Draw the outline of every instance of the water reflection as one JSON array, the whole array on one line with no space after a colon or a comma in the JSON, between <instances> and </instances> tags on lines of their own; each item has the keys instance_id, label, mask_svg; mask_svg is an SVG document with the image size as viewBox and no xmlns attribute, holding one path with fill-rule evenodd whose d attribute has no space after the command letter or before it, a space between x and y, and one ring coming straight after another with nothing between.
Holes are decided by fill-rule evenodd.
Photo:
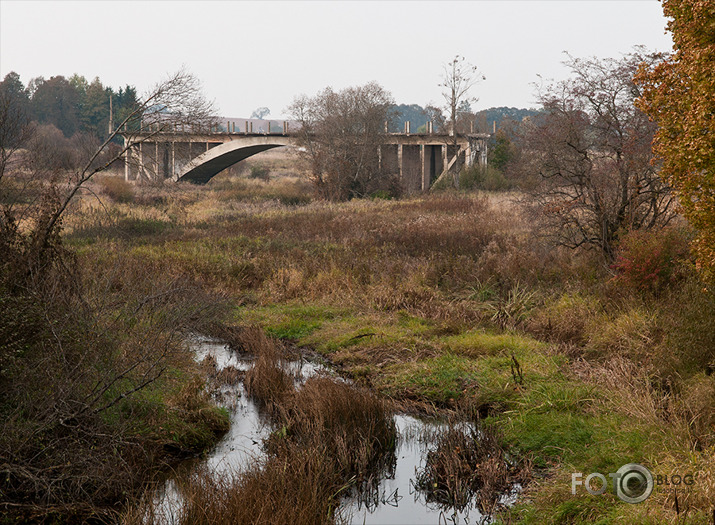
<instances>
[{"instance_id":1,"label":"water reflection","mask_svg":"<svg viewBox=\"0 0 715 525\"><path fill-rule=\"evenodd\" d=\"M432 436L445 426L440 423L423 421L406 415L395 415L395 421L399 434L397 450L397 459L394 475L381 479L371 500L362 497L355 497L346 500L340 510L340 518L347 523L358 524L402 524L409 523L432 524L470 524L483 522L484 518L473 503L459 511L455 510L449 511L436 504L427 502L424 493L416 489L415 482L417 472L422 469Z\"/></svg>"}]
</instances>

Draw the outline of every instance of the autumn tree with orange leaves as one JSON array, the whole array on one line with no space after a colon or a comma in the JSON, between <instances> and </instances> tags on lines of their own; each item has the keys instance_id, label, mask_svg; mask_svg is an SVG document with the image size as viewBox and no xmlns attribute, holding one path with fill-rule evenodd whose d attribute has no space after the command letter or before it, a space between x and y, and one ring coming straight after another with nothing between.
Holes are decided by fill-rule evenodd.
<instances>
[{"instance_id":1,"label":"autumn tree with orange leaves","mask_svg":"<svg viewBox=\"0 0 715 525\"><path fill-rule=\"evenodd\" d=\"M674 53L665 61L652 68L642 67L636 79L643 89L642 97L636 104L659 125L653 145L654 153L663 160L661 174L678 195L682 212L698 232L694 247L699 267L706 279L715 279L715 3L711 0L663 0L664 14L670 19L668 25L674 39Z\"/></svg>"}]
</instances>

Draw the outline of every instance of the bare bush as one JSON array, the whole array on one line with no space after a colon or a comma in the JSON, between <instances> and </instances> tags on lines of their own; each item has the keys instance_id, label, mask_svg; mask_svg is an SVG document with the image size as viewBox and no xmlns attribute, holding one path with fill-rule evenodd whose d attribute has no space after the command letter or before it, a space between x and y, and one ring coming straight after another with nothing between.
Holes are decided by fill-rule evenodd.
<instances>
[{"instance_id":1,"label":"bare bush","mask_svg":"<svg viewBox=\"0 0 715 525\"><path fill-rule=\"evenodd\" d=\"M163 462L162 439L180 451L207 445L226 426L201 396L202 383L192 383L190 373L173 409L168 409L172 387L164 372L173 367L187 369L183 334L202 313L215 312L216 303L196 286L171 280L148 282L144 273L136 280L121 271L121 265L102 269L99 275L83 273L74 255L63 245L62 224L73 199L94 175L105 170L124 153L112 144L116 131L104 142L84 133L67 139L53 126L40 126L26 142L25 171L37 184L24 186L24 190L37 192L27 199L3 200L0 206L0 352L0 476L3 482L1 510L23 519L36 519L53 513L70 522L92 515L103 519L114 513L111 507L134 492ZM123 122L146 118L160 121L208 117L191 77L182 72L157 87ZM169 420L174 427L171 434L163 430ZM8 183L7 177L0 177L0 190ZM162 112L152 109L161 104Z\"/></svg>"},{"instance_id":2,"label":"bare bush","mask_svg":"<svg viewBox=\"0 0 715 525\"><path fill-rule=\"evenodd\" d=\"M354 197L362 197L378 190L397 191L397 186L380 167L378 150L382 143L382 136L385 132L385 123L391 119L390 109L394 104L392 96L375 82L362 86L347 88L336 93L329 87L313 97L301 96L296 98L288 110L301 125L298 140L311 164L313 182L321 196L333 200L342 200Z\"/></svg>"}]
</instances>

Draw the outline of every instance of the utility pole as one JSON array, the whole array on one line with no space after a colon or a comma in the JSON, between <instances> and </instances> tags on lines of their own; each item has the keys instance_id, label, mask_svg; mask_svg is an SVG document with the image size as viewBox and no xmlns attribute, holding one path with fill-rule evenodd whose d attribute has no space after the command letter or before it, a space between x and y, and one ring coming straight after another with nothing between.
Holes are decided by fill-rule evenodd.
<instances>
[{"instance_id":1,"label":"utility pole","mask_svg":"<svg viewBox=\"0 0 715 525\"><path fill-rule=\"evenodd\" d=\"M108 132L108 136L112 134L113 130L113 109L112 94L110 91L109 98L109 115Z\"/></svg>"}]
</instances>

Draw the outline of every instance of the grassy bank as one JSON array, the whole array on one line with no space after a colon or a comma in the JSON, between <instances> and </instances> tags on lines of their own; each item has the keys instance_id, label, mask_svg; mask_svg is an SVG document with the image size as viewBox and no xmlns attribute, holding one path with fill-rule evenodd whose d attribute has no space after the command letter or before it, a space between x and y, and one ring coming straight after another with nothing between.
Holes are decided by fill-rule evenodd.
<instances>
[{"instance_id":1,"label":"grassy bank","mask_svg":"<svg viewBox=\"0 0 715 525\"><path fill-rule=\"evenodd\" d=\"M86 200L67 224L68 240L91 275L113 265L129 272L175 280L188 279L235 302L228 324L260 324L269 334L318 351L345 374L411 411L433 413L467 409L500 431L509 452L530 460L537 470L516 506L502 515L504 521L528 523L657 523L679 519L681 523L708 523L715 489L712 466L715 383L711 374L715 348L715 297L698 282L686 255L677 255L668 278L654 283L623 267L616 272L590 253L569 251L546 244L507 194L441 194L397 201L367 200L336 204L281 198L295 191L293 183L249 181L259 188L249 196L219 180L201 188L138 188L120 202L107 201L105 210ZM658 476L694 474L695 485L677 493L662 484L644 504L624 504L610 493L593 497L583 490L571 495L571 472L607 474L630 462L642 463Z\"/></svg>"}]
</instances>

